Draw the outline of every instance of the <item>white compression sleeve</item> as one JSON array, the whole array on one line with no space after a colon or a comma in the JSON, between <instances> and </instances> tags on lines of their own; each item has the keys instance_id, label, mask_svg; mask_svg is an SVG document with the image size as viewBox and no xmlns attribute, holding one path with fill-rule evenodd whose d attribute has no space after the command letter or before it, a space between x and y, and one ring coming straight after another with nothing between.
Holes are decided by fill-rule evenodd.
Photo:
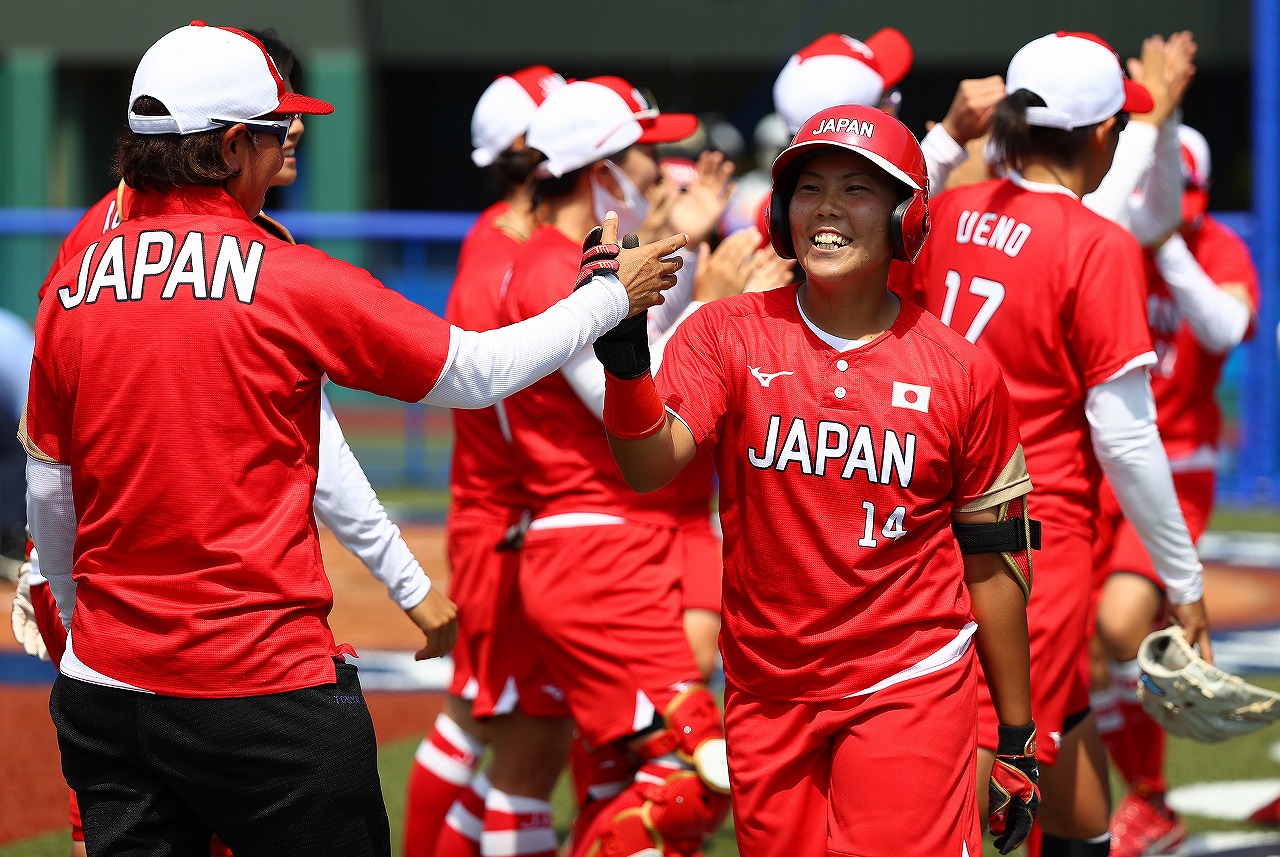
<instances>
[{"instance_id":1,"label":"white compression sleeve","mask_svg":"<svg viewBox=\"0 0 1280 857\"><path fill-rule=\"evenodd\" d=\"M347 442L327 397L322 392L320 428L319 465L313 509L318 520L331 530L342 545L361 560L375 578L387 586L389 596L403 609L410 609L422 601L430 591L431 582L403 539L399 527L390 520Z\"/></svg>"},{"instance_id":2,"label":"white compression sleeve","mask_svg":"<svg viewBox=\"0 0 1280 857\"><path fill-rule=\"evenodd\" d=\"M1152 165L1154 159L1159 129L1149 123L1141 122L1131 122L1120 135L1111 167L1096 190L1082 197L1083 203L1094 212L1128 229L1133 211L1131 205L1134 192L1139 189Z\"/></svg>"},{"instance_id":3,"label":"white compression sleeve","mask_svg":"<svg viewBox=\"0 0 1280 857\"><path fill-rule=\"evenodd\" d=\"M1181 225L1183 184L1180 145L1177 131L1180 113L1176 114L1159 127L1153 150L1153 158L1139 194L1130 199L1131 214L1129 228L1142 247L1152 247Z\"/></svg>"},{"instance_id":4,"label":"white compression sleeve","mask_svg":"<svg viewBox=\"0 0 1280 857\"><path fill-rule=\"evenodd\" d=\"M1162 277L1169 286L1179 310L1187 321L1198 342L1208 351L1217 354L1224 354L1240 344L1248 330L1252 315L1248 306L1238 298L1220 289L1197 262L1181 235L1175 233L1156 253L1155 260Z\"/></svg>"},{"instance_id":5,"label":"white compression sleeve","mask_svg":"<svg viewBox=\"0 0 1280 857\"><path fill-rule=\"evenodd\" d=\"M626 291L615 275L596 276L591 282L537 316L508 326L480 333L452 328L452 359L437 383L422 401L431 405L474 409L488 406L544 377L564 365L571 357L606 331L616 326L628 314L629 302Z\"/></svg>"},{"instance_id":6,"label":"white compression sleeve","mask_svg":"<svg viewBox=\"0 0 1280 857\"><path fill-rule=\"evenodd\" d=\"M968 151L951 137L939 121L921 140L921 146L926 162L929 183L928 192L930 196L935 196L943 191L947 179L952 171L967 159Z\"/></svg>"},{"instance_id":7,"label":"white compression sleeve","mask_svg":"<svg viewBox=\"0 0 1280 857\"><path fill-rule=\"evenodd\" d=\"M684 248L676 253L682 260L684 266L676 273L677 284L664 293L664 303L651 308L646 312L651 341L657 332L665 331L672 326L692 299L697 265L697 251Z\"/></svg>"},{"instance_id":8,"label":"white compression sleeve","mask_svg":"<svg viewBox=\"0 0 1280 857\"><path fill-rule=\"evenodd\" d=\"M26 468L28 529L40 557L41 572L48 581L58 607L60 617L65 628L70 629L72 612L75 606L76 588L72 575L77 522L72 491L71 470L69 466L38 461L28 456Z\"/></svg>"},{"instance_id":9,"label":"white compression sleeve","mask_svg":"<svg viewBox=\"0 0 1280 857\"><path fill-rule=\"evenodd\" d=\"M1197 601L1203 597L1202 568L1194 546L1190 540L1174 488L1168 460L1155 423L1155 406L1145 368L1136 368L1089 389L1086 401L1086 415L1090 424L1094 452L1113 489L1126 518L1137 532L1166 588L1170 603L1181 604Z\"/></svg>"}]
</instances>

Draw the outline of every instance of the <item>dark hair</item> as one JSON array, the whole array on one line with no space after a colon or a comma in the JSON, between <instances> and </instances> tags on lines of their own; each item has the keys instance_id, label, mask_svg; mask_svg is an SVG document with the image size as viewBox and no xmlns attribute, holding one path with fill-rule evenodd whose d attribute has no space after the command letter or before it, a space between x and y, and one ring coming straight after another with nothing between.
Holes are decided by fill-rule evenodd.
<instances>
[{"instance_id":1,"label":"dark hair","mask_svg":"<svg viewBox=\"0 0 1280 857\"><path fill-rule=\"evenodd\" d=\"M536 208L544 202L554 200L568 195L575 189L581 175L590 165L572 171L558 178L552 177L535 180L533 186L533 203ZM608 160L620 166L626 159L628 153L632 147L629 146L600 160ZM546 156L534 149L528 149L535 154L534 164L540 163Z\"/></svg>"},{"instance_id":2,"label":"dark hair","mask_svg":"<svg viewBox=\"0 0 1280 857\"><path fill-rule=\"evenodd\" d=\"M1046 106L1042 98L1026 89L1020 89L1008 95L997 104L991 126L992 141L1003 154L1004 164L1009 168L1020 170L1028 158L1034 155L1063 166L1073 166L1081 159L1086 147L1086 142L1096 124L1068 130L1029 125L1026 118L1026 109L1030 106Z\"/></svg>"},{"instance_id":3,"label":"dark hair","mask_svg":"<svg viewBox=\"0 0 1280 857\"><path fill-rule=\"evenodd\" d=\"M162 191L184 185L220 186L239 173L227 165L222 155L221 146L224 133L223 128L192 134L137 134L129 131L119 138L113 162L113 174L133 189ZM132 113L145 116L168 116L169 111L162 102L150 96L140 96L132 106Z\"/></svg>"},{"instance_id":4,"label":"dark hair","mask_svg":"<svg viewBox=\"0 0 1280 857\"><path fill-rule=\"evenodd\" d=\"M301 90L301 80L302 72L300 62L291 48L282 40L273 28L262 30L247 29L244 31L261 42L274 62L281 77L289 83L293 91L297 92Z\"/></svg>"},{"instance_id":5,"label":"dark hair","mask_svg":"<svg viewBox=\"0 0 1280 857\"><path fill-rule=\"evenodd\" d=\"M517 150L508 148L497 156L493 163L486 169L497 186L500 193L504 197L525 183L532 174L537 165L544 157L541 152L526 148Z\"/></svg>"}]
</instances>

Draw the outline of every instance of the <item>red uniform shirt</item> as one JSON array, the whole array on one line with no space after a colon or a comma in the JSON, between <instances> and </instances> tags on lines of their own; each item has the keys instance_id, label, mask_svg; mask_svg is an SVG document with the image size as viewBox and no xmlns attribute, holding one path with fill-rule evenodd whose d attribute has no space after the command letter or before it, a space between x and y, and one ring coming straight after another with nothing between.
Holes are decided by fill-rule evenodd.
<instances>
[{"instance_id":1,"label":"red uniform shirt","mask_svg":"<svg viewBox=\"0 0 1280 857\"><path fill-rule=\"evenodd\" d=\"M453 409L452 414L454 433L450 474L451 498L455 508L497 507L492 510L503 515L512 507L524 508L529 504L520 479L520 468L513 459L514 452L500 420L498 406L480 409ZM445 319L464 330L485 331L502 326L502 301L514 261L523 243L497 221L512 210L504 200L483 211L462 243L457 269L446 307Z\"/></svg>"},{"instance_id":2,"label":"red uniform shirt","mask_svg":"<svg viewBox=\"0 0 1280 857\"><path fill-rule=\"evenodd\" d=\"M951 530L952 511L996 505L1031 490L1022 464L1016 419L995 362L907 301L889 332L859 348L839 352L814 334L798 311L796 286L719 300L702 308L675 331L656 381L667 405L690 429L698 445L712 444L720 481L720 511L725 543L724 633L721 638L725 672L734 684L754 695L772 699L815 700L838 698L867 689L945 647L971 619L962 561Z\"/></svg>"},{"instance_id":3,"label":"red uniform shirt","mask_svg":"<svg viewBox=\"0 0 1280 857\"><path fill-rule=\"evenodd\" d=\"M1152 387L1157 405L1157 423L1168 454L1173 459L1190 455L1202 447L1217 447L1221 429L1221 417L1215 392L1227 354L1208 353L1198 342L1177 307L1151 256L1147 254L1149 322L1158 360L1152 371ZM1260 299L1257 273L1245 244L1236 234L1206 215L1200 228L1185 235L1188 246L1196 260L1214 282L1243 284L1256 310Z\"/></svg>"},{"instance_id":4,"label":"red uniform shirt","mask_svg":"<svg viewBox=\"0 0 1280 857\"><path fill-rule=\"evenodd\" d=\"M1100 473L1092 449L1084 405L1086 391L1131 366L1154 362L1143 302L1145 291L1140 247L1127 231L1086 209L1073 195L1038 184L1025 187L1005 178L959 188L930 199L931 234L912 270L912 296L947 324L996 357L1015 404L1030 476L1037 487L1031 514L1049 528L1065 527L1091 535Z\"/></svg>"},{"instance_id":5,"label":"red uniform shirt","mask_svg":"<svg viewBox=\"0 0 1280 857\"><path fill-rule=\"evenodd\" d=\"M662 525L675 525L686 484L702 479L702 499L706 499L707 472L705 466L659 491L641 495L627 485L611 453L601 418L591 412L559 371L504 400L516 449L528 464L525 479L535 517L584 512L606 514ZM537 227L517 259L504 302L504 324L516 322L538 315L570 293L581 263L581 246L550 225Z\"/></svg>"},{"instance_id":6,"label":"red uniform shirt","mask_svg":"<svg viewBox=\"0 0 1280 857\"><path fill-rule=\"evenodd\" d=\"M37 295L42 301L54 276L60 271L89 244L97 240L106 232L118 226L123 219L119 209L122 201L127 209L135 192L122 184L106 194L85 212L60 245L57 255Z\"/></svg>"},{"instance_id":7,"label":"red uniform shirt","mask_svg":"<svg viewBox=\"0 0 1280 857\"><path fill-rule=\"evenodd\" d=\"M450 334L446 322L377 283L369 274L314 250L268 236L219 188L188 187L171 194L138 194L124 224L100 238L55 276L40 307L26 426L30 444L53 460L70 465L78 524L73 573L78 585L72 632L76 654L89 668L128 684L171 696L224 697L280 692L334 681L334 641L326 621L332 602L311 509L317 463L320 378L326 372L338 383L414 402L429 393L447 364Z\"/></svg>"}]
</instances>

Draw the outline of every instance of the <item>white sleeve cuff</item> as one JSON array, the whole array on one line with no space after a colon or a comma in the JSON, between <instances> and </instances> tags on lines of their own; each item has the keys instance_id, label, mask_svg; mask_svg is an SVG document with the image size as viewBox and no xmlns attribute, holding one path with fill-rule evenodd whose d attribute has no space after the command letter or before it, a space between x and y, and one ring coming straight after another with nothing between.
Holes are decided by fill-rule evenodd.
<instances>
[{"instance_id":1,"label":"white sleeve cuff","mask_svg":"<svg viewBox=\"0 0 1280 857\"><path fill-rule=\"evenodd\" d=\"M1203 597L1202 567L1187 530L1174 488L1168 460L1155 424L1155 408L1146 371L1135 370L1089 389L1086 402L1086 415L1090 424L1094 452L1119 502L1124 515L1137 532L1166 588L1170 602L1176 604L1194 602Z\"/></svg>"},{"instance_id":2,"label":"white sleeve cuff","mask_svg":"<svg viewBox=\"0 0 1280 857\"><path fill-rule=\"evenodd\" d=\"M402 608L408 609L421 601L430 589L430 581L402 537L399 527L389 518L347 442L326 395L322 393L321 404L319 463L313 509L318 520L332 531L341 545L361 560L375 578L387 586L389 596Z\"/></svg>"},{"instance_id":3,"label":"white sleeve cuff","mask_svg":"<svg viewBox=\"0 0 1280 857\"><path fill-rule=\"evenodd\" d=\"M63 625L69 630L75 602L76 584L72 576L77 522L72 491L71 469L68 465L47 463L28 457L26 467L28 528L39 555L41 572L48 581L55 598Z\"/></svg>"},{"instance_id":4,"label":"white sleeve cuff","mask_svg":"<svg viewBox=\"0 0 1280 857\"><path fill-rule=\"evenodd\" d=\"M934 196L941 192L950 173L968 158L968 150L952 138L951 138L940 121L927 133L921 142L921 146L926 162L929 181L929 195Z\"/></svg>"}]
</instances>

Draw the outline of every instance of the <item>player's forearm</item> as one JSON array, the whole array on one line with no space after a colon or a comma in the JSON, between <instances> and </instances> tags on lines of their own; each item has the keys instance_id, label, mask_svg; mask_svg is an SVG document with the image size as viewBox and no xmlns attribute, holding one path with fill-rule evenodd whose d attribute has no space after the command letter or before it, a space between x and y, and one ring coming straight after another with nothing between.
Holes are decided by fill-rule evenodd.
<instances>
[{"instance_id":1,"label":"player's forearm","mask_svg":"<svg viewBox=\"0 0 1280 857\"><path fill-rule=\"evenodd\" d=\"M925 136L921 141L921 146L926 162L929 185L928 189L931 197L941 193L949 176L969 156L966 148L955 140L942 123L937 123Z\"/></svg>"},{"instance_id":2,"label":"player's forearm","mask_svg":"<svg viewBox=\"0 0 1280 857\"><path fill-rule=\"evenodd\" d=\"M1168 459L1156 426L1154 403L1144 369L1136 369L1089 390L1086 403L1086 415L1090 424L1094 452L1115 493L1122 511L1139 536L1166 588L1171 604L1185 604L1200 600L1203 596L1202 567L1187 530L1174 488Z\"/></svg>"},{"instance_id":3,"label":"player's forearm","mask_svg":"<svg viewBox=\"0 0 1280 857\"><path fill-rule=\"evenodd\" d=\"M1141 185L1151 167L1154 156L1158 132L1156 127L1143 123L1131 122L1120 135L1111 167L1096 190L1084 196L1082 200L1085 205L1096 213L1128 229L1133 212L1131 205L1134 191Z\"/></svg>"},{"instance_id":4,"label":"player's forearm","mask_svg":"<svg viewBox=\"0 0 1280 857\"><path fill-rule=\"evenodd\" d=\"M1174 234L1156 253L1156 263L1176 302L1197 340L1207 350L1216 354L1224 354L1240 344L1248 330L1251 319L1251 310L1243 301L1219 287L1201 267L1180 235Z\"/></svg>"},{"instance_id":5,"label":"player's forearm","mask_svg":"<svg viewBox=\"0 0 1280 857\"><path fill-rule=\"evenodd\" d=\"M965 554L966 583L968 587L978 628L975 637L975 646L985 674L999 722L1007 725L1022 726L1032 720L1029 671L1030 658L1024 594L1017 581L1008 571L1000 553Z\"/></svg>"},{"instance_id":6,"label":"player's forearm","mask_svg":"<svg viewBox=\"0 0 1280 857\"><path fill-rule=\"evenodd\" d=\"M611 451L626 481L637 492L648 493L668 485L686 464L688 460L682 461L677 449L673 425L679 423L668 414L666 425L658 432L645 438L637 440L624 440L609 434L608 438Z\"/></svg>"},{"instance_id":7,"label":"player's forearm","mask_svg":"<svg viewBox=\"0 0 1280 857\"><path fill-rule=\"evenodd\" d=\"M39 555L41 572L48 581L55 598L64 627L70 628L72 611L75 604L76 586L72 574L77 522L72 492L70 466L45 462L28 457L26 471L28 528Z\"/></svg>"},{"instance_id":8,"label":"player's forearm","mask_svg":"<svg viewBox=\"0 0 1280 857\"><path fill-rule=\"evenodd\" d=\"M390 520L347 442L326 398L322 398L319 462L316 493L313 506L317 519L330 529L345 548L360 559L374 577L387 586L389 596L403 609L409 609L422 601L430 590L431 582L403 539L397 525Z\"/></svg>"},{"instance_id":9,"label":"player's forearm","mask_svg":"<svg viewBox=\"0 0 1280 857\"><path fill-rule=\"evenodd\" d=\"M1143 192L1130 203L1136 206L1130 227L1131 231L1142 246L1151 247L1181 226L1183 182L1180 145L1178 141L1178 120L1176 116L1159 125L1151 166L1143 185Z\"/></svg>"},{"instance_id":10,"label":"player's forearm","mask_svg":"<svg viewBox=\"0 0 1280 857\"><path fill-rule=\"evenodd\" d=\"M473 408L486 407L558 370L575 354L626 318L630 305L626 290L614 275L598 275L589 283L537 316L508 326L480 333L453 328L454 353L449 365L429 394L422 400L426 403L446 407Z\"/></svg>"}]
</instances>

